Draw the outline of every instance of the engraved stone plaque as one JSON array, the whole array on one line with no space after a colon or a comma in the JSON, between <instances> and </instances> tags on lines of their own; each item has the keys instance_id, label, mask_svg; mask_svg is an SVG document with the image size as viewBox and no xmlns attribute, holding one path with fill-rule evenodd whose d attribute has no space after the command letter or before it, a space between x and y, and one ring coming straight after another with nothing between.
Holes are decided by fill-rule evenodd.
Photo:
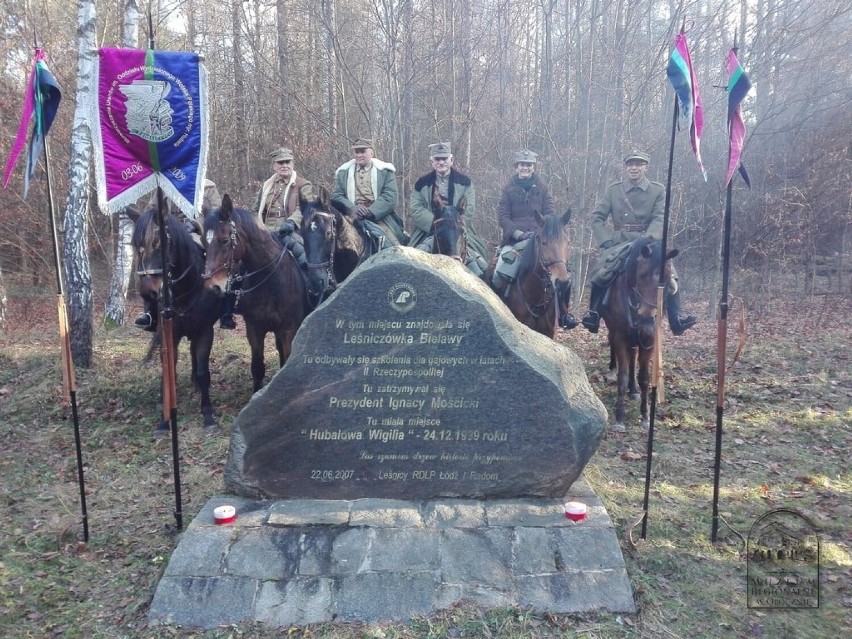
<instances>
[{"instance_id":1,"label":"engraved stone plaque","mask_svg":"<svg viewBox=\"0 0 852 639\"><path fill-rule=\"evenodd\" d=\"M228 491L251 498L356 499L370 497L411 499L458 498L562 497L595 452L606 425L606 410L590 388L583 366L572 350L520 325L488 287L452 259L400 246L383 251L366 262L323 304L306 319L296 337L289 360L264 389L258 392L235 420L225 478Z\"/></svg>"}]
</instances>

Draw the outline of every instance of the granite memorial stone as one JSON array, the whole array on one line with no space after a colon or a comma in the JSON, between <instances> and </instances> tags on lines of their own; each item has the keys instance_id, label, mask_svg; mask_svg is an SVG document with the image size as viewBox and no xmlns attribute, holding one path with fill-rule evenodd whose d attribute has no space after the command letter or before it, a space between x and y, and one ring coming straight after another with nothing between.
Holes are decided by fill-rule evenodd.
<instances>
[{"instance_id":1,"label":"granite memorial stone","mask_svg":"<svg viewBox=\"0 0 852 639\"><path fill-rule=\"evenodd\" d=\"M265 388L256 394L234 422L225 479L228 492L252 499L469 498L563 497L598 447L606 425L606 410L594 394L579 358L569 349L520 325L489 288L453 259L396 246L373 257L304 321L294 342L291 357Z\"/></svg>"}]
</instances>

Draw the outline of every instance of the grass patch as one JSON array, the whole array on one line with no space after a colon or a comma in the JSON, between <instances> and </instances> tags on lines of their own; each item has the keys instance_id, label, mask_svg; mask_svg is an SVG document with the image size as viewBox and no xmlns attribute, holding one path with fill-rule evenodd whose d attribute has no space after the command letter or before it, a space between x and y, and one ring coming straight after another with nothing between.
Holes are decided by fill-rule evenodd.
<instances>
[{"instance_id":1,"label":"grass patch","mask_svg":"<svg viewBox=\"0 0 852 639\"><path fill-rule=\"evenodd\" d=\"M745 351L728 373L720 486L720 541L710 544L715 434L715 325L707 321L680 338L666 338L666 399L657 416L647 541L632 526L642 511L647 436L638 429L638 408L630 403L625 436L607 435L585 473L616 525L639 609L636 615L556 615L516 609L483 609L461 606L402 624L332 624L276 629L259 626L228 627L202 632L171 627L147 628L146 614L157 583L176 544L170 442L150 435L158 420L159 370L141 363L148 346L147 334L128 327L96 329L94 367L77 373L91 540L82 544L71 412L61 406L52 296L26 298L27 321L15 321L0 338L0 494L6 519L0 529L0 615L6 637L197 639L305 637L331 639L641 637L830 637L843 635L850 615L852 563L847 526L852 519L852 474L847 463L852 449L852 366L845 346L852 342L852 330L841 322L821 326L819 336L807 327L816 320L799 307L778 300L779 313L753 319ZM184 522L185 526L213 494L222 492L230 423L251 396L248 350L241 332L216 331L211 392L221 428L211 435L202 429L184 345L178 375ZM814 521L821 529L821 607L817 610L750 610L746 607L744 538L757 517L778 506L795 509ZM606 379L605 335L590 335L578 329L559 338L582 357L594 389L612 411L616 390ZM278 359L269 343L266 362L273 373Z\"/></svg>"}]
</instances>

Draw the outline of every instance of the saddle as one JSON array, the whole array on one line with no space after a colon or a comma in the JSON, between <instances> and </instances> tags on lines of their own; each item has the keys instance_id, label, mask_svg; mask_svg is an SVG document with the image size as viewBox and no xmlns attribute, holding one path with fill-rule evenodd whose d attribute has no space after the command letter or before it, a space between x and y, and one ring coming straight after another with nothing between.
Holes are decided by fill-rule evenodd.
<instances>
[{"instance_id":1,"label":"saddle","mask_svg":"<svg viewBox=\"0 0 852 639\"><path fill-rule=\"evenodd\" d=\"M372 256L383 248L385 240L385 234L381 227L370 220L364 219L356 219L353 223L356 229L362 236L365 240L366 245L365 248L364 257Z\"/></svg>"},{"instance_id":2,"label":"saddle","mask_svg":"<svg viewBox=\"0 0 852 639\"><path fill-rule=\"evenodd\" d=\"M603 288L608 288L610 283L617 277L624 267L631 249L633 241L616 245L604 250L597 261L594 272L590 276L591 282Z\"/></svg>"}]
</instances>

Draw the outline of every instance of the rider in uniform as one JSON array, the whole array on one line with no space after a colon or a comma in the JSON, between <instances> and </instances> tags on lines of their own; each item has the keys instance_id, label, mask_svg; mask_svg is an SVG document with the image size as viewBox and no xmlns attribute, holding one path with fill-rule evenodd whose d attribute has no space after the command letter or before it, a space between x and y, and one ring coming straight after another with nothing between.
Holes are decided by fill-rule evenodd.
<instances>
[{"instance_id":1,"label":"rider in uniform","mask_svg":"<svg viewBox=\"0 0 852 639\"><path fill-rule=\"evenodd\" d=\"M608 286L617 275L626 257L633 240L645 236L660 240L663 232L665 191L662 184L650 181L645 175L651 158L643 151L633 151L625 156L624 162L627 179L610 184L592 212L592 230L601 251L591 278L590 308L581 321L591 333L598 333L602 305ZM680 316L680 300L676 270L672 264L670 278L666 290L665 304L672 334L681 335L697 322L694 316ZM606 225L609 217L612 226Z\"/></svg>"},{"instance_id":2,"label":"rider in uniform","mask_svg":"<svg viewBox=\"0 0 852 639\"><path fill-rule=\"evenodd\" d=\"M483 256L487 253L486 244L475 234L472 224L475 212L475 192L471 179L453 167L453 156L448 141L429 145L431 163L433 170L417 179L411 195L410 208L414 229L411 235L410 245L428 252L432 252L434 239L432 231L434 216L432 210L432 188L437 187L442 198L446 204L457 207L463 198L467 204L464 212L468 253L466 266L476 275L481 277L488 264Z\"/></svg>"},{"instance_id":3,"label":"rider in uniform","mask_svg":"<svg viewBox=\"0 0 852 639\"><path fill-rule=\"evenodd\" d=\"M545 182L535 173L537 154L525 148L513 155L513 165L516 175L503 187L498 207L498 220L502 234L501 244L491 283L495 292L504 297L508 297L510 284L515 281L520 263L520 256L529 241L541 227L535 214L546 216L555 214L554 202ZM565 313L559 319L560 326L569 330L577 326L578 322L571 313Z\"/></svg>"}]
</instances>

